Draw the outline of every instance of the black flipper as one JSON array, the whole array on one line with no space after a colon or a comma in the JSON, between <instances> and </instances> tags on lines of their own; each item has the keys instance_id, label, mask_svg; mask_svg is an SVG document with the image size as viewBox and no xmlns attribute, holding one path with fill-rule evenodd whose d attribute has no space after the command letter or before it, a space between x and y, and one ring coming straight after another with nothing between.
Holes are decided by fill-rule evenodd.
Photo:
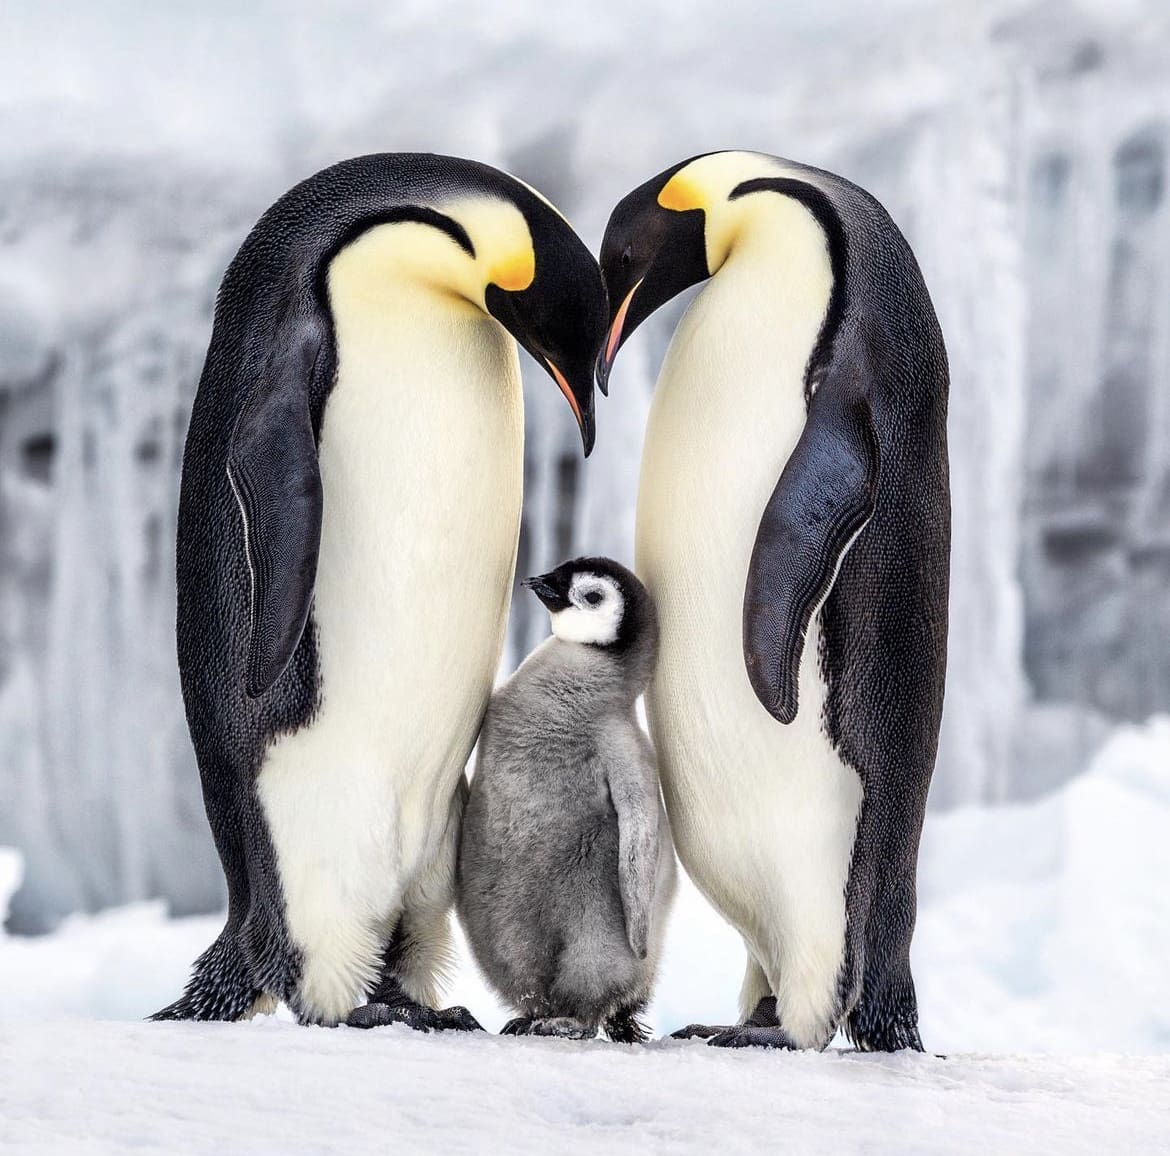
<instances>
[{"instance_id":1,"label":"black flipper","mask_svg":"<svg viewBox=\"0 0 1170 1156\"><path fill-rule=\"evenodd\" d=\"M305 332L257 383L235 426L228 457L228 475L243 516L251 581L250 625L245 689L251 698L261 695L283 674L302 636L311 605L321 532L323 495L308 393L321 343Z\"/></svg>"},{"instance_id":2,"label":"black flipper","mask_svg":"<svg viewBox=\"0 0 1170 1156\"><path fill-rule=\"evenodd\" d=\"M873 514L878 485L879 451L869 403L842 381L826 380L812 398L805 427L764 511L757 534L746 585L743 614L743 642L745 662L751 684L761 703L780 723L792 723L798 712L798 674L805 636L813 614L828 594L845 551Z\"/></svg>"}]
</instances>

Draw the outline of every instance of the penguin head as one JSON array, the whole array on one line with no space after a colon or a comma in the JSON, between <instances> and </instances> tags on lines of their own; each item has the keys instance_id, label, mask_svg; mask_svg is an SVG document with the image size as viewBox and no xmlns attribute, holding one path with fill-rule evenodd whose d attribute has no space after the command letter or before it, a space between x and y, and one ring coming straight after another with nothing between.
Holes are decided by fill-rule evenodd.
<instances>
[{"instance_id":1,"label":"penguin head","mask_svg":"<svg viewBox=\"0 0 1170 1156\"><path fill-rule=\"evenodd\" d=\"M562 641L596 647L617 656L636 650L654 650L657 639L657 624L651 599L640 580L627 568L609 558L585 557L566 562L548 573L526 579L523 584L534 592L549 612L554 636Z\"/></svg>"},{"instance_id":2,"label":"penguin head","mask_svg":"<svg viewBox=\"0 0 1170 1156\"><path fill-rule=\"evenodd\" d=\"M610 325L597 367L597 384L607 395L609 374L618 351L636 327L662 305L691 286L715 274L727 256L734 238L736 190L746 181L767 171L768 158L744 152L719 152L695 157L669 168L629 193L613 210L602 242L600 262L611 309Z\"/></svg>"},{"instance_id":3,"label":"penguin head","mask_svg":"<svg viewBox=\"0 0 1170 1156\"><path fill-rule=\"evenodd\" d=\"M466 295L498 321L553 379L567 400L578 423L586 457L592 450L595 434L593 382L596 362L608 326L608 303L598 264L583 242L557 210L538 193L514 178L507 177L486 201L478 197L443 207L445 213L466 233L474 250L475 280Z\"/></svg>"}]
</instances>

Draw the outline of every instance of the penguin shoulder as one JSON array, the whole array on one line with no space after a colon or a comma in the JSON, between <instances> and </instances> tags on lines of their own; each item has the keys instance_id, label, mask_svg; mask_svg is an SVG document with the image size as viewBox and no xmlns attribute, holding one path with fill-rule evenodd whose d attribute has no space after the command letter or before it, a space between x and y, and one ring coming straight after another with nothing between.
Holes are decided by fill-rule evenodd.
<instances>
[{"instance_id":1,"label":"penguin shoulder","mask_svg":"<svg viewBox=\"0 0 1170 1156\"><path fill-rule=\"evenodd\" d=\"M596 740L598 761L610 783L620 783L631 788L637 787L640 793L656 805L659 784L656 753L648 736L638 724L632 710L627 713L614 712L599 726Z\"/></svg>"}]
</instances>

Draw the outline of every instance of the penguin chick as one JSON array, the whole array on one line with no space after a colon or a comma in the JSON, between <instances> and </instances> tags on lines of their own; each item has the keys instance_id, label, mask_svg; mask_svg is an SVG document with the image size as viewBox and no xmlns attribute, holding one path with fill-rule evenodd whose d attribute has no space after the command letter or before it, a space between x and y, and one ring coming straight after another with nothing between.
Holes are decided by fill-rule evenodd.
<instances>
[{"instance_id":1,"label":"penguin chick","mask_svg":"<svg viewBox=\"0 0 1170 1156\"><path fill-rule=\"evenodd\" d=\"M650 996L675 883L673 844L661 798L653 747L635 719L635 704L650 679L657 655L658 626L653 605L642 583L625 567L605 558L579 558L526 582L551 614L553 636L535 650L491 700L480 736L476 768L463 820L458 869L458 912L476 961L489 984L518 1013L503 1033L592 1038L602 1025L611 1041L644 1042L648 1032L638 1019Z\"/></svg>"}]
</instances>

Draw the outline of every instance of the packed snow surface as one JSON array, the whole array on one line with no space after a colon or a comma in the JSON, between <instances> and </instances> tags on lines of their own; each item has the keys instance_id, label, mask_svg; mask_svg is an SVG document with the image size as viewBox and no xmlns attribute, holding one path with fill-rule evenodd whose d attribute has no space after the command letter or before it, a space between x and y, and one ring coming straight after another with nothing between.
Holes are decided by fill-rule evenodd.
<instances>
[{"instance_id":1,"label":"packed snow surface","mask_svg":"<svg viewBox=\"0 0 1170 1156\"><path fill-rule=\"evenodd\" d=\"M401 1026L365 1033L350 1029L304 1029L270 1018L242 1025L143 1025L49 1021L0 1030L0 1149L29 1153L142 1151L248 1153L479 1151L566 1152L754 1151L955 1153L1164 1151L1170 1132L1170 1058L1070 1058L733 1052L673 1041L644 1048L487 1036L417 1036Z\"/></svg>"}]
</instances>

